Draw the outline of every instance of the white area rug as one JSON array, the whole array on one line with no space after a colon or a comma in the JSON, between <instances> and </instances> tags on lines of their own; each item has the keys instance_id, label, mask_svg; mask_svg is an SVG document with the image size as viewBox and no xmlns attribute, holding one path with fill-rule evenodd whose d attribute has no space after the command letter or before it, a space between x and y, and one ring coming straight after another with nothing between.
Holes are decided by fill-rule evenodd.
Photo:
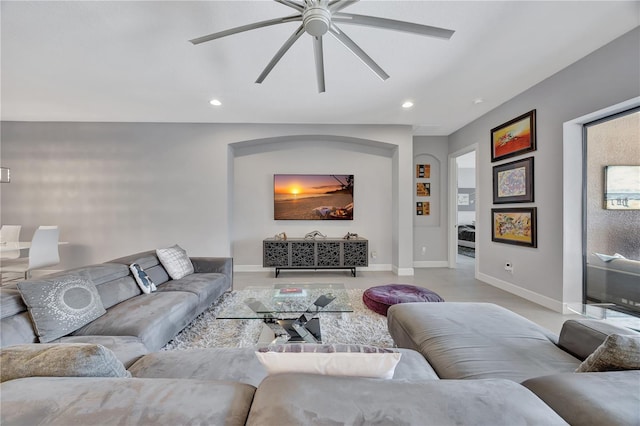
<instances>
[{"instance_id":1,"label":"white area rug","mask_svg":"<svg viewBox=\"0 0 640 426\"><path fill-rule=\"evenodd\" d=\"M194 348L225 347L252 347L256 345L262 329L262 320L242 320L216 319L216 314L228 306L241 303L244 298L241 290L224 294L217 303L198 317L161 350L182 350ZM362 302L363 289L350 289L347 290L354 312L338 314L320 314L323 343L353 343L371 345L381 347L393 347L393 341L387 330L387 318L370 310Z\"/></svg>"}]
</instances>

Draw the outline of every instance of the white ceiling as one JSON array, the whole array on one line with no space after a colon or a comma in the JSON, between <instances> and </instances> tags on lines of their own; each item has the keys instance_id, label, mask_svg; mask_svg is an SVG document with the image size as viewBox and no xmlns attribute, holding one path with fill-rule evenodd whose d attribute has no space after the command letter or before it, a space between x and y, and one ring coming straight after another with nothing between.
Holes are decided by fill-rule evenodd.
<instances>
[{"instance_id":1,"label":"white ceiling","mask_svg":"<svg viewBox=\"0 0 640 426\"><path fill-rule=\"evenodd\" d=\"M640 1L532 1L362 1L342 11L397 19L456 30L450 41L373 28L344 25L340 27L392 77L383 82L331 36L325 36L326 93L317 93L311 36L304 34L260 86L253 81L299 23L288 23L243 33L195 46L187 40L251 22L296 14L294 10L273 1L59 1L39 2L1 0L1 120L244 123L396 124L413 126L416 135L447 135L640 24ZM416 104L411 110L403 110L400 105L409 98ZM207 102L216 97L224 104L215 108ZM479 96L485 101L477 106L472 102Z\"/></svg>"}]
</instances>

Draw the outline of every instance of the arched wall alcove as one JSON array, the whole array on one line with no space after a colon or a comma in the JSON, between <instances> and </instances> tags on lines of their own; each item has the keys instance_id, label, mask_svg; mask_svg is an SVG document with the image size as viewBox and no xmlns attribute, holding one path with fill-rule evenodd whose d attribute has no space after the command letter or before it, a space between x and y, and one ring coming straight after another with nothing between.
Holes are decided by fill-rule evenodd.
<instances>
[{"instance_id":1,"label":"arched wall alcove","mask_svg":"<svg viewBox=\"0 0 640 426\"><path fill-rule=\"evenodd\" d=\"M399 178L393 176L398 172L398 146L390 143L355 137L320 134L299 134L248 140L229 144L229 207L231 249L237 271L262 271L262 240L282 232L292 237L303 237L308 231L317 230L330 237L341 237L348 232L354 232L369 239L369 250L376 253L376 258L369 258L369 270L392 270L398 257L399 247L404 242L398 237L397 204L393 201L397 196ZM354 174L354 221L310 221L306 220L276 221L273 217L273 174Z\"/></svg>"}]
</instances>

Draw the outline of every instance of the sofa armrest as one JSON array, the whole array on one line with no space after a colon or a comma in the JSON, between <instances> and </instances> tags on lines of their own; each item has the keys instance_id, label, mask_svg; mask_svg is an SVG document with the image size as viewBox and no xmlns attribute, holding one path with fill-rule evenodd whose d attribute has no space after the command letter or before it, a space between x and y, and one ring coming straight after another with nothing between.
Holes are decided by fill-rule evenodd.
<instances>
[{"instance_id":1,"label":"sofa armrest","mask_svg":"<svg viewBox=\"0 0 640 426\"><path fill-rule=\"evenodd\" d=\"M194 273L218 273L226 275L228 277L231 291L233 288L233 258L221 257L191 257L190 259L194 267Z\"/></svg>"},{"instance_id":2,"label":"sofa armrest","mask_svg":"<svg viewBox=\"0 0 640 426\"><path fill-rule=\"evenodd\" d=\"M558 343L558 346L581 360L586 359L599 346L603 343L610 334L618 334L625 335L636 334L636 332L628 328L618 326L599 320L580 319L578 320L569 320L565 321L562 327Z\"/></svg>"}]
</instances>

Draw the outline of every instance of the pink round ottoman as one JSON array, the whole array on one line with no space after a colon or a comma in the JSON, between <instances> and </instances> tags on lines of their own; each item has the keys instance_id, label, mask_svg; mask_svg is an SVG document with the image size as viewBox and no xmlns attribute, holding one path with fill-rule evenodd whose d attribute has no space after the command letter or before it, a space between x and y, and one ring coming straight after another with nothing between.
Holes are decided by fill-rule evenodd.
<instances>
[{"instance_id":1,"label":"pink round ottoman","mask_svg":"<svg viewBox=\"0 0 640 426\"><path fill-rule=\"evenodd\" d=\"M405 284L390 284L380 286L372 287L364 291L363 296L363 301L366 306L375 312L386 316L388 308L394 304L414 302L444 302L444 299L434 292L428 289Z\"/></svg>"}]
</instances>

